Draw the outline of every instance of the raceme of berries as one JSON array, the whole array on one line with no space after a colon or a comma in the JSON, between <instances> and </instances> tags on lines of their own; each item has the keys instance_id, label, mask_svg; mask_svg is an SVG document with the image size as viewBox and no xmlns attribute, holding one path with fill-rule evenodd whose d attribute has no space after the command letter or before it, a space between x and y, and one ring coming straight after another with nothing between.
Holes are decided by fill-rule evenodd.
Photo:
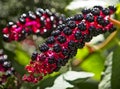
<instances>
[{"instance_id":1,"label":"raceme of berries","mask_svg":"<svg viewBox=\"0 0 120 89\"><path fill-rule=\"evenodd\" d=\"M78 47L79 48L83 48L83 47L85 44L85 42L89 42L92 38L94 36L98 36L96 35L102 34L106 32L110 32L110 33L116 30L116 29L114 26L108 19L112 13L113 14L116 10L117 9L113 6L109 6L108 8L104 8L100 6L95 6L91 9L84 9L82 10L82 14L78 14L72 17L66 19L66 23L58 26L51 34L43 44L39 46L39 50L42 52L40 54L36 52L35 51L32 55L30 64L26 66L26 70L28 71L28 75L24 75L23 78L23 80L30 82L34 82L35 83L42 79L42 78L48 74L53 73L51 72L57 71L68 62L69 59L76 55Z\"/></svg>"},{"instance_id":2,"label":"raceme of berries","mask_svg":"<svg viewBox=\"0 0 120 89\"><path fill-rule=\"evenodd\" d=\"M50 35L51 31L55 29L58 24L62 24L64 22L65 18L65 16L64 15L60 15L57 13L53 13L48 10L49 9L44 10L41 8L37 8L35 12L29 11L28 13L24 13L21 15L16 23L12 22L10 22L6 25L8 26L4 28L2 32L3 32L3 37L4 41L8 42L13 41L20 41L26 38L26 36L28 36L30 34L35 34L39 36L39 35L43 37L48 37L46 36Z\"/></svg>"},{"instance_id":3,"label":"raceme of berries","mask_svg":"<svg viewBox=\"0 0 120 89\"><path fill-rule=\"evenodd\" d=\"M1 85L7 81L7 78L13 75L14 75L15 71L14 68L13 68L11 63L8 59L6 53L5 55L2 49L0 49L0 85Z\"/></svg>"}]
</instances>

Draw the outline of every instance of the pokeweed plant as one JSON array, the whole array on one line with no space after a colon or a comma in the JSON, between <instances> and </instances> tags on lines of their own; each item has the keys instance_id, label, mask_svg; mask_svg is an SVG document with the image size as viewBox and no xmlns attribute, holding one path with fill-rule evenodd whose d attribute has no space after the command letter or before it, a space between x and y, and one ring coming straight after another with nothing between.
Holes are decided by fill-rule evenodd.
<instances>
[{"instance_id":1,"label":"pokeweed plant","mask_svg":"<svg viewBox=\"0 0 120 89\"><path fill-rule=\"evenodd\" d=\"M81 14L77 14L71 17L66 18L63 16L57 15L49 11L48 9L44 10L40 8L37 9L34 13L30 11L26 14L25 13L21 15L19 19L20 20L15 23L13 22L9 22L5 28L3 29L2 34L4 41L10 42L13 41L19 41L23 40L30 34L34 34L39 35L44 37L47 33L47 37L46 41L43 44L39 46L39 51L40 49L41 53L35 52L32 54L30 64L26 65L25 69L27 70L28 74L23 76L23 80L29 82L37 83L39 81L45 76L54 72L58 71L62 67L60 66L65 66L69 59L75 56L77 52L77 49L82 48L84 47L85 43L90 41L94 36L108 32L113 33L116 29L116 27L112 24L114 23L116 24L115 20L110 17L111 15L115 13L116 9L116 7L112 6L107 6L109 7L105 8L101 6L95 6L92 8L86 8L82 10ZM48 35L47 31L50 31L50 34Z\"/></svg>"}]
</instances>

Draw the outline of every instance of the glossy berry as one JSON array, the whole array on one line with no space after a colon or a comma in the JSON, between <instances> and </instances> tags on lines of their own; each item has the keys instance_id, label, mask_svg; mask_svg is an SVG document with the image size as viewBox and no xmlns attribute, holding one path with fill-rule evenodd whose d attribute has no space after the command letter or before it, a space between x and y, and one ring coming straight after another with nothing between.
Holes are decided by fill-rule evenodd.
<instances>
[{"instance_id":1,"label":"glossy berry","mask_svg":"<svg viewBox=\"0 0 120 89\"><path fill-rule=\"evenodd\" d=\"M51 64L55 63L55 58L53 56L48 58L48 63Z\"/></svg>"},{"instance_id":2,"label":"glossy berry","mask_svg":"<svg viewBox=\"0 0 120 89\"><path fill-rule=\"evenodd\" d=\"M117 11L116 10L116 7L114 6L109 6L109 9L113 12Z\"/></svg>"},{"instance_id":3,"label":"glossy berry","mask_svg":"<svg viewBox=\"0 0 120 89\"><path fill-rule=\"evenodd\" d=\"M34 61L37 57L38 53L36 51L32 53L31 59Z\"/></svg>"},{"instance_id":4,"label":"glossy berry","mask_svg":"<svg viewBox=\"0 0 120 89\"><path fill-rule=\"evenodd\" d=\"M78 40L82 39L82 35L81 31L76 31L76 33L74 35L76 39L77 40Z\"/></svg>"},{"instance_id":5,"label":"glossy berry","mask_svg":"<svg viewBox=\"0 0 120 89\"><path fill-rule=\"evenodd\" d=\"M31 60L30 64L26 66L26 70L27 70L29 74L28 77L26 74L23 78L23 80L30 82L36 82L36 78L38 82L40 80L44 77L44 76L53 72L59 71L60 68L66 64L69 60L71 58L75 56L78 48L83 48L86 42L89 42L92 38L94 36L108 32L112 32L116 30L114 25L113 24L113 23L108 21L109 16L115 12L115 11L114 7L104 8L100 6L96 6L91 9L84 9L82 10L82 14L78 14L72 17L68 17L65 21L66 23L57 26L57 27L51 34L45 42L45 43L42 44L39 49L40 49L41 53L36 55L38 56L36 58L34 61ZM40 75L36 77L36 74L38 74Z\"/></svg>"},{"instance_id":6,"label":"glossy berry","mask_svg":"<svg viewBox=\"0 0 120 89\"><path fill-rule=\"evenodd\" d=\"M57 36L62 32L59 30L55 30L50 34L53 36Z\"/></svg>"},{"instance_id":7,"label":"glossy berry","mask_svg":"<svg viewBox=\"0 0 120 89\"><path fill-rule=\"evenodd\" d=\"M62 50L62 54L65 56L69 56L69 50L66 48Z\"/></svg>"},{"instance_id":8,"label":"glossy berry","mask_svg":"<svg viewBox=\"0 0 120 89\"><path fill-rule=\"evenodd\" d=\"M77 26L76 25L75 21L70 21L67 23L68 27L71 27L69 28L73 29Z\"/></svg>"},{"instance_id":9,"label":"glossy berry","mask_svg":"<svg viewBox=\"0 0 120 89\"><path fill-rule=\"evenodd\" d=\"M60 58L56 61L57 67L61 67L63 64L63 59Z\"/></svg>"},{"instance_id":10,"label":"glossy berry","mask_svg":"<svg viewBox=\"0 0 120 89\"><path fill-rule=\"evenodd\" d=\"M110 13L110 9L108 8L103 8L102 11L104 15L109 15Z\"/></svg>"},{"instance_id":11,"label":"glossy berry","mask_svg":"<svg viewBox=\"0 0 120 89\"><path fill-rule=\"evenodd\" d=\"M66 27L63 29L63 33L66 35L71 35L72 33L72 29L68 28L70 27Z\"/></svg>"},{"instance_id":12,"label":"glossy berry","mask_svg":"<svg viewBox=\"0 0 120 89\"><path fill-rule=\"evenodd\" d=\"M83 48L85 44L82 40L81 42L76 42L76 47L79 48Z\"/></svg>"},{"instance_id":13,"label":"glossy berry","mask_svg":"<svg viewBox=\"0 0 120 89\"><path fill-rule=\"evenodd\" d=\"M86 17L86 21L91 22L95 21L94 20L94 16L91 14L87 14Z\"/></svg>"},{"instance_id":14,"label":"glossy berry","mask_svg":"<svg viewBox=\"0 0 120 89\"><path fill-rule=\"evenodd\" d=\"M71 41L68 42L68 48L71 50L75 48L76 46L75 42L71 40Z\"/></svg>"},{"instance_id":15,"label":"glossy berry","mask_svg":"<svg viewBox=\"0 0 120 89\"><path fill-rule=\"evenodd\" d=\"M87 14L91 12L91 10L87 8L83 9L82 12L83 14Z\"/></svg>"},{"instance_id":16,"label":"glossy berry","mask_svg":"<svg viewBox=\"0 0 120 89\"><path fill-rule=\"evenodd\" d=\"M74 19L77 21L83 20L84 18L85 17L81 14L78 14L74 16Z\"/></svg>"},{"instance_id":17,"label":"glossy berry","mask_svg":"<svg viewBox=\"0 0 120 89\"><path fill-rule=\"evenodd\" d=\"M60 34L57 38L57 40L61 43L67 42L66 41L66 37L61 35Z\"/></svg>"},{"instance_id":18,"label":"glossy berry","mask_svg":"<svg viewBox=\"0 0 120 89\"><path fill-rule=\"evenodd\" d=\"M100 9L98 8L93 8L91 11L92 14L98 16L100 15Z\"/></svg>"},{"instance_id":19,"label":"glossy berry","mask_svg":"<svg viewBox=\"0 0 120 89\"><path fill-rule=\"evenodd\" d=\"M92 8L97 8L101 10L104 8L101 6L97 5Z\"/></svg>"},{"instance_id":20,"label":"glossy berry","mask_svg":"<svg viewBox=\"0 0 120 89\"><path fill-rule=\"evenodd\" d=\"M98 16L96 20L98 24L102 25L103 27L105 23L103 16L102 18L102 16Z\"/></svg>"},{"instance_id":21,"label":"glossy berry","mask_svg":"<svg viewBox=\"0 0 120 89\"><path fill-rule=\"evenodd\" d=\"M53 50L57 53L61 51L62 49L60 45L59 44L55 44L53 47Z\"/></svg>"},{"instance_id":22,"label":"glossy berry","mask_svg":"<svg viewBox=\"0 0 120 89\"><path fill-rule=\"evenodd\" d=\"M81 31L87 30L86 29L86 23L82 21L82 23L81 21L78 25L78 29Z\"/></svg>"},{"instance_id":23,"label":"glossy berry","mask_svg":"<svg viewBox=\"0 0 120 89\"><path fill-rule=\"evenodd\" d=\"M55 38L52 36L50 37L48 37L46 41L47 44L53 44L55 42Z\"/></svg>"},{"instance_id":24,"label":"glossy berry","mask_svg":"<svg viewBox=\"0 0 120 89\"><path fill-rule=\"evenodd\" d=\"M66 27L65 24L61 24L63 25L60 25L56 28L61 31Z\"/></svg>"},{"instance_id":25,"label":"glossy berry","mask_svg":"<svg viewBox=\"0 0 120 89\"><path fill-rule=\"evenodd\" d=\"M47 44L42 44L39 48L40 51L43 52L47 51L49 48Z\"/></svg>"}]
</instances>

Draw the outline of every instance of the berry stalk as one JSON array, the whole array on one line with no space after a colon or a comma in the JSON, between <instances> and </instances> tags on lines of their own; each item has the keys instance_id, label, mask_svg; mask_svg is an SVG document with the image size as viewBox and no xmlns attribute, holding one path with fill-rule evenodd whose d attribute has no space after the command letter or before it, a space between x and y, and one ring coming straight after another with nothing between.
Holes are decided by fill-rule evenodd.
<instances>
[{"instance_id":1,"label":"berry stalk","mask_svg":"<svg viewBox=\"0 0 120 89\"><path fill-rule=\"evenodd\" d=\"M120 26L120 21L116 20L112 18L109 18L109 22L110 21L115 25Z\"/></svg>"},{"instance_id":2,"label":"berry stalk","mask_svg":"<svg viewBox=\"0 0 120 89\"><path fill-rule=\"evenodd\" d=\"M39 46L39 50L42 52L40 54L36 52L33 53L30 64L26 66L26 70L28 71L28 75L24 75L23 80L30 82L34 82L35 83L42 79L42 78L48 74L53 73L51 72L57 71L68 62L68 60L76 55L77 51L77 49L82 48L84 47L85 43L85 42L89 42L92 38L94 36L108 32L110 32L110 33L116 30L116 27L112 24L114 23L110 22L108 18L109 18L111 14L113 14L116 10L117 9L113 6L109 6L108 8L104 8L100 6L94 6L93 8L89 9L83 9L81 14L78 14L72 17L70 17L66 19L66 23L58 26L51 34L51 36L47 38L46 42Z\"/></svg>"}]
</instances>

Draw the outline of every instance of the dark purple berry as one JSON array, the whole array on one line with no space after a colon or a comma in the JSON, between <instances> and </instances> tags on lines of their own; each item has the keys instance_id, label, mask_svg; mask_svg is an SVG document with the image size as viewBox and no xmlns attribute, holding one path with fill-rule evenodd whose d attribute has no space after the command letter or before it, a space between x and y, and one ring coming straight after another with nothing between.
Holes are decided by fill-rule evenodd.
<instances>
[{"instance_id":1,"label":"dark purple berry","mask_svg":"<svg viewBox=\"0 0 120 89\"><path fill-rule=\"evenodd\" d=\"M75 50L70 50L69 56L70 58L74 57L77 53L77 49L73 49Z\"/></svg>"},{"instance_id":2,"label":"dark purple berry","mask_svg":"<svg viewBox=\"0 0 120 89\"><path fill-rule=\"evenodd\" d=\"M102 11L105 15L110 15L110 10L107 8L103 8Z\"/></svg>"},{"instance_id":3,"label":"dark purple berry","mask_svg":"<svg viewBox=\"0 0 120 89\"><path fill-rule=\"evenodd\" d=\"M88 42L92 39L92 36L89 34L84 34L83 37L83 41Z\"/></svg>"},{"instance_id":4,"label":"dark purple berry","mask_svg":"<svg viewBox=\"0 0 120 89\"><path fill-rule=\"evenodd\" d=\"M57 30L63 31L62 30L67 26L64 24L60 25L57 27Z\"/></svg>"},{"instance_id":5,"label":"dark purple berry","mask_svg":"<svg viewBox=\"0 0 120 89\"><path fill-rule=\"evenodd\" d=\"M92 35L95 33L96 29L96 27L94 26L90 26L88 29L88 30L91 36Z\"/></svg>"},{"instance_id":6,"label":"dark purple berry","mask_svg":"<svg viewBox=\"0 0 120 89\"><path fill-rule=\"evenodd\" d=\"M93 8L91 11L92 14L96 16L100 15L100 9L96 8Z\"/></svg>"},{"instance_id":7,"label":"dark purple berry","mask_svg":"<svg viewBox=\"0 0 120 89\"><path fill-rule=\"evenodd\" d=\"M116 7L114 6L109 6L109 9L114 12L116 11Z\"/></svg>"},{"instance_id":8,"label":"dark purple berry","mask_svg":"<svg viewBox=\"0 0 120 89\"><path fill-rule=\"evenodd\" d=\"M76 47L79 48L83 48L85 44L82 40L81 42L76 42Z\"/></svg>"},{"instance_id":9,"label":"dark purple berry","mask_svg":"<svg viewBox=\"0 0 120 89\"><path fill-rule=\"evenodd\" d=\"M102 16L98 16L96 20L98 24L102 25L103 27L105 23L105 22L104 18Z\"/></svg>"},{"instance_id":10,"label":"dark purple berry","mask_svg":"<svg viewBox=\"0 0 120 89\"><path fill-rule=\"evenodd\" d=\"M70 50L74 49L76 45L75 46L75 42L71 40L71 41L68 42L68 47Z\"/></svg>"},{"instance_id":11,"label":"dark purple berry","mask_svg":"<svg viewBox=\"0 0 120 89\"><path fill-rule=\"evenodd\" d=\"M59 30L54 30L51 34L52 36L56 36L60 35L61 31Z\"/></svg>"},{"instance_id":12,"label":"dark purple berry","mask_svg":"<svg viewBox=\"0 0 120 89\"><path fill-rule=\"evenodd\" d=\"M86 29L86 23L82 21L82 23L81 21L78 25L78 29L81 31L85 31Z\"/></svg>"},{"instance_id":13,"label":"dark purple berry","mask_svg":"<svg viewBox=\"0 0 120 89\"><path fill-rule=\"evenodd\" d=\"M72 33L72 29L68 28L70 27L65 27L63 30L64 34L67 35L71 35Z\"/></svg>"},{"instance_id":14,"label":"dark purple berry","mask_svg":"<svg viewBox=\"0 0 120 89\"><path fill-rule=\"evenodd\" d=\"M65 49L62 50L62 54L65 56L69 56L69 50L65 48Z\"/></svg>"},{"instance_id":15,"label":"dark purple berry","mask_svg":"<svg viewBox=\"0 0 120 89\"><path fill-rule=\"evenodd\" d=\"M82 14L78 14L74 16L74 18L76 21L80 21L84 19L84 16Z\"/></svg>"},{"instance_id":16,"label":"dark purple berry","mask_svg":"<svg viewBox=\"0 0 120 89\"><path fill-rule=\"evenodd\" d=\"M77 26L76 25L75 21L70 21L67 23L68 27L71 27L69 28L73 29Z\"/></svg>"},{"instance_id":17,"label":"dark purple berry","mask_svg":"<svg viewBox=\"0 0 120 89\"><path fill-rule=\"evenodd\" d=\"M58 44L56 44L53 46L53 50L57 53L61 51L62 50L60 45Z\"/></svg>"},{"instance_id":18,"label":"dark purple berry","mask_svg":"<svg viewBox=\"0 0 120 89\"><path fill-rule=\"evenodd\" d=\"M76 33L74 35L76 39L76 40L80 40L82 37L82 33L80 31L76 31Z\"/></svg>"},{"instance_id":19,"label":"dark purple berry","mask_svg":"<svg viewBox=\"0 0 120 89\"><path fill-rule=\"evenodd\" d=\"M61 43L67 42L66 41L66 37L61 35L60 34L57 38L57 40Z\"/></svg>"},{"instance_id":20,"label":"dark purple berry","mask_svg":"<svg viewBox=\"0 0 120 89\"><path fill-rule=\"evenodd\" d=\"M98 34L102 34L103 32L102 28L97 28L96 30L97 34L98 36Z\"/></svg>"},{"instance_id":21,"label":"dark purple berry","mask_svg":"<svg viewBox=\"0 0 120 89\"><path fill-rule=\"evenodd\" d=\"M40 51L43 52L47 51L49 49L48 45L44 43L45 44L42 44L39 48Z\"/></svg>"},{"instance_id":22,"label":"dark purple berry","mask_svg":"<svg viewBox=\"0 0 120 89\"><path fill-rule=\"evenodd\" d=\"M74 19L74 17L70 17L66 18L66 21L64 22L73 21Z\"/></svg>"},{"instance_id":23,"label":"dark purple berry","mask_svg":"<svg viewBox=\"0 0 120 89\"><path fill-rule=\"evenodd\" d=\"M48 63L52 64L55 63L55 58L52 56L48 58Z\"/></svg>"},{"instance_id":24,"label":"dark purple berry","mask_svg":"<svg viewBox=\"0 0 120 89\"><path fill-rule=\"evenodd\" d=\"M82 11L83 14L87 14L91 12L91 10L90 9L84 8Z\"/></svg>"},{"instance_id":25,"label":"dark purple berry","mask_svg":"<svg viewBox=\"0 0 120 89\"><path fill-rule=\"evenodd\" d=\"M90 13L88 14L87 14L85 18L87 20L85 21L92 22L94 21L94 16Z\"/></svg>"},{"instance_id":26,"label":"dark purple berry","mask_svg":"<svg viewBox=\"0 0 120 89\"><path fill-rule=\"evenodd\" d=\"M53 44L55 42L55 38L52 36L50 37L48 37L46 41L47 44Z\"/></svg>"},{"instance_id":27,"label":"dark purple berry","mask_svg":"<svg viewBox=\"0 0 120 89\"><path fill-rule=\"evenodd\" d=\"M103 9L103 7L98 5L99 6L95 6L92 8L97 8L101 10Z\"/></svg>"},{"instance_id":28,"label":"dark purple berry","mask_svg":"<svg viewBox=\"0 0 120 89\"><path fill-rule=\"evenodd\" d=\"M63 59L59 58L56 62L57 67L61 67L63 64Z\"/></svg>"},{"instance_id":29,"label":"dark purple berry","mask_svg":"<svg viewBox=\"0 0 120 89\"><path fill-rule=\"evenodd\" d=\"M34 60L37 58L38 53L36 51L32 53L31 59Z\"/></svg>"}]
</instances>

